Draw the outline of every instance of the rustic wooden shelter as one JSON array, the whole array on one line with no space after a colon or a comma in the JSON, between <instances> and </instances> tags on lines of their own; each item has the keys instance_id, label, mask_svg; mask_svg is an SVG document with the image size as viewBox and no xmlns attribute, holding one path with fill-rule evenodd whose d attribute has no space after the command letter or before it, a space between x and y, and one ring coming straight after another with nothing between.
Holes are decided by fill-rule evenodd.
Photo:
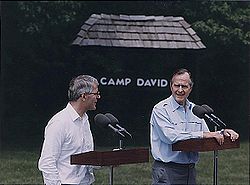
<instances>
[{"instance_id":1,"label":"rustic wooden shelter","mask_svg":"<svg viewBox=\"0 0 250 185\"><path fill-rule=\"evenodd\" d=\"M184 19L183 17L163 16L156 16L134 15L122 15L92 14L87 21L85 21L76 37L71 45L88 46L96 46L119 47L149 48L182 49L201 49L206 48L196 33L191 27Z\"/></svg>"},{"instance_id":2,"label":"rustic wooden shelter","mask_svg":"<svg viewBox=\"0 0 250 185\"><path fill-rule=\"evenodd\" d=\"M99 80L102 93L106 100L99 104L98 111L103 112L111 112L119 118L128 130L132 131L133 139L124 141L137 144L146 142L145 135L149 133L147 124L149 117L149 110L155 102L159 101L159 97L164 97L168 93L169 89L160 82L169 80L164 77L170 76L172 71L180 67L184 67L191 68L195 65L196 57L206 47L196 33L184 19L183 17L164 16L126 15L92 14L83 24L81 28L71 44L72 44L77 67L82 72L90 72ZM103 139L101 130L96 129L96 142L107 143L110 145L115 144L116 141L110 137ZM196 71L197 80L200 71ZM199 86L199 82L195 82L196 86ZM198 94L194 96L198 97Z\"/></svg>"}]
</instances>

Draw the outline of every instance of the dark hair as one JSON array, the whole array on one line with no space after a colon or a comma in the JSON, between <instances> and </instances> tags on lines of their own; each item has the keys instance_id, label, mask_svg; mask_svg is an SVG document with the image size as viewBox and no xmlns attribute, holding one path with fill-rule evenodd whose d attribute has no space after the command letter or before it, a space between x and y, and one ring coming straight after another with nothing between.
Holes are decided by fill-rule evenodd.
<instances>
[{"instance_id":1,"label":"dark hair","mask_svg":"<svg viewBox=\"0 0 250 185\"><path fill-rule=\"evenodd\" d=\"M184 68L179 68L181 69L177 69L172 75L171 82L172 85L174 76L179 75L186 73L188 73L191 81L189 82L191 83L189 83L192 88L194 83L192 79L192 75L190 71Z\"/></svg>"}]
</instances>

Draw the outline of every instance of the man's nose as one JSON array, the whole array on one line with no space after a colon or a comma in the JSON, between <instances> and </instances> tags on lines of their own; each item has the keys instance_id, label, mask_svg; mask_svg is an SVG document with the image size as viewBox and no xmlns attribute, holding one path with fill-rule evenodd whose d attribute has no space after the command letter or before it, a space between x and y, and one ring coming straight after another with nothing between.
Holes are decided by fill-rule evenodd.
<instances>
[{"instance_id":1,"label":"man's nose","mask_svg":"<svg viewBox=\"0 0 250 185\"><path fill-rule=\"evenodd\" d=\"M178 89L178 91L182 91L183 89L181 84Z\"/></svg>"}]
</instances>

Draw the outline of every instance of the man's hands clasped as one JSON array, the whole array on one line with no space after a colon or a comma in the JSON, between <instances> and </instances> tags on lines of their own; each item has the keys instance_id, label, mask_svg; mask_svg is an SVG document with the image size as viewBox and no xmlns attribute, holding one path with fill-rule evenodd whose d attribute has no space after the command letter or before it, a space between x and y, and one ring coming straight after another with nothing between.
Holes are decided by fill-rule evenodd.
<instances>
[{"instance_id":1,"label":"man's hands clasped","mask_svg":"<svg viewBox=\"0 0 250 185\"><path fill-rule=\"evenodd\" d=\"M204 132L203 134L203 138L215 138L220 145L222 145L224 142L224 137L230 137L231 141L233 141L233 142L239 138L239 134L234 131L235 130L229 129L224 129L223 131L213 132Z\"/></svg>"},{"instance_id":2,"label":"man's hands clasped","mask_svg":"<svg viewBox=\"0 0 250 185\"><path fill-rule=\"evenodd\" d=\"M234 131L235 130L229 129L224 129L223 134L224 136L229 137L230 137L231 140L234 141L238 139L239 138L239 134Z\"/></svg>"}]
</instances>

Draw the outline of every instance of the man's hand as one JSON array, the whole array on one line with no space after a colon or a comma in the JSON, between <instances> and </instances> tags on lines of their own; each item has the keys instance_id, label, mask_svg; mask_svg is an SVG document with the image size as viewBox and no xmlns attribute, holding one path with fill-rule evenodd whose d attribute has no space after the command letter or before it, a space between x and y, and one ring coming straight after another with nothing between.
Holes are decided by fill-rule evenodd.
<instances>
[{"instance_id":1,"label":"man's hand","mask_svg":"<svg viewBox=\"0 0 250 185\"><path fill-rule=\"evenodd\" d=\"M239 138L239 134L234 131L235 130L229 129L224 129L223 134L225 136L230 137L231 140L234 141L238 139Z\"/></svg>"},{"instance_id":2,"label":"man's hand","mask_svg":"<svg viewBox=\"0 0 250 185\"><path fill-rule=\"evenodd\" d=\"M218 132L203 132L203 138L215 138L220 145L222 145L224 142L224 136Z\"/></svg>"}]
</instances>

